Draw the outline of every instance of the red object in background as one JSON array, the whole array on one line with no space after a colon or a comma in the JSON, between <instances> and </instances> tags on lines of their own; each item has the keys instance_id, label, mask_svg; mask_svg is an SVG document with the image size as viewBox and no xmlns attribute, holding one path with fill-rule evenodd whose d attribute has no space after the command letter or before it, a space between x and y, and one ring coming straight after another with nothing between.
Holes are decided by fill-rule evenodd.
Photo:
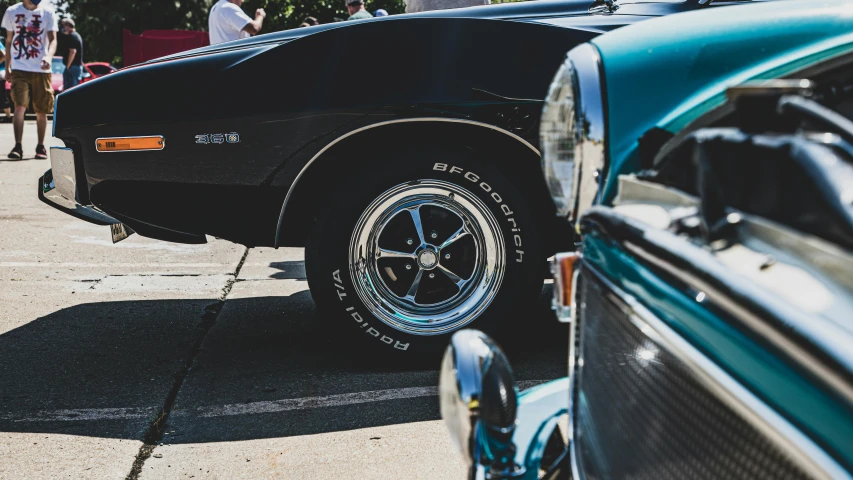
<instances>
[{"instance_id":1,"label":"red object in background","mask_svg":"<svg viewBox=\"0 0 853 480\"><path fill-rule=\"evenodd\" d=\"M81 83L84 83L93 80L97 78L114 72L118 70L110 64L105 62L92 62L84 64L85 72Z\"/></svg>"},{"instance_id":2,"label":"red object in background","mask_svg":"<svg viewBox=\"0 0 853 480\"><path fill-rule=\"evenodd\" d=\"M135 35L125 28L123 35L123 58L125 67L133 65L164 56L184 51L209 45L209 36L207 32L177 30L144 30L141 35Z\"/></svg>"}]
</instances>

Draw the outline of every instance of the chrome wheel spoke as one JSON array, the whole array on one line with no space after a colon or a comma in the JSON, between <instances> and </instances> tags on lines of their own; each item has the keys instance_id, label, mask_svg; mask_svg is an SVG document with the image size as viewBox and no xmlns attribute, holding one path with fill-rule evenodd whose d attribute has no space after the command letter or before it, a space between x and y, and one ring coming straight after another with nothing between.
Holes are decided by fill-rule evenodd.
<instances>
[{"instance_id":1,"label":"chrome wheel spoke","mask_svg":"<svg viewBox=\"0 0 853 480\"><path fill-rule=\"evenodd\" d=\"M468 283L469 279L463 279L445 267L439 264L438 267L460 290Z\"/></svg>"},{"instance_id":2,"label":"chrome wheel spoke","mask_svg":"<svg viewBox=\"0 0 853 480\"><path fill-rule=\"evenodd\" d=\"M415 297L417 294L423 276L424 270L420 268L413 282L406 294L404 298L413 302L415 301Z\"/></svg>"},{"instance_id":3,"label":"chrome wheel spoke","mask_svg":"<svg viewBox=\"0 0 853 480\"><path fill-rule=\"evenodd\" d=\"M466 229L464 225L452 235L444 242L437 248L440 250L447 247L463 237L470 234Z\"/></svg>"},{"instance_id":4,"label":"chrome wheel spoke","mask_svg":"<svg viewBox=\"0 0 853 480\"><path fill-rule=\"evenodd\" d=\"M416 260L418 256L413 253L402 252L393 250L384 249L379 247L376 253L376 259L387 258L404 258Z\"/></svg>"},{"instance_id":5,"label":"chrome wheel spoke","mask_svg":"<svg viewBox=\"0 0 853 480\"><path fill-rule=\"evenodd\" d=\"M349 266L355 292L369 313L388 326L408 334L429 336L453 331L470 323L490 304L502 282L506 259L505 246L497 221L486 204L465 188L443 181L427 179L397 185L384 192L368 205L357 222L350 241Z\"/></svg>"},{"instance_id":6,"label":"chrome wheel spoke","mask_svg":"<svg viewBox=\"0 0 853 480\"><path fill-rule=\"evenodd\" d=\"M426 244L423 229L420 213L420 206L416 207L408 210L412 218L419 240L419 245L422 246Z\"/></svg>"}]
</instances>

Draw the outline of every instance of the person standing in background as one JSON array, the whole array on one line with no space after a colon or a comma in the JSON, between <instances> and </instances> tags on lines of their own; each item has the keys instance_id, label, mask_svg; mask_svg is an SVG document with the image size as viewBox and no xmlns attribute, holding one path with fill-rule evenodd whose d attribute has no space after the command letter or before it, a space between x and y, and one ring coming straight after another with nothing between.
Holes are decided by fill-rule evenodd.
<instances>
[{"instance_id":1,"label":"person standing in background","mask_svg":"<svg viewBox=\"0 0 853 480\"><path fill-rule=\"evenodd\" d=\"M66 68L63 74L63 90L67 90L81 83L83 72L83 41L80 35L75 30L76 26L74 21L69 18L63 18L60 22L60 35L58 39L57 54L62 56Z\"/></svg>"},{"instance_id":2,"label":"person standing in background","mask_svg":"<svg viewBox=\"0 0 853 480\"><path fill-rule=\"evenodd\" d=\"M489 0L406 0L406 13L413 13L434 10L452 9L491 4Z\"/></svg>"},{"instance_id":3,"label":"person standing in background","mask_svg":"<svg viewBox=\"0 0 853 480\"><path fill-rule=\"evenodd\" d=\"M0 41L0 85L2 85L2 89L0 89L0 104L6 116L3 118L3 122L7 123L11 122L12 117L11 116L10 105L5 88L5 62L6 50L3 41Z\"/></svg>"},{"instance_id":4,"label":"person standing in background","mask_svg":"<svg viewBox=\"0 0 853 480\"><path fill-rule=\"evenodd\" d=\"M358 20L362 19L373 18L373 15L368 12L365 8L363 0L345 0L346 2L347 9L350 15L347 20Z\"/></svg>"},{"instance_id":5,"label":"person standing in background","mask_svg":"<svg viewBox=\"0 0 853 480\"><path fill-rule=\"evenodd\" d=\"M22 2L8 8L3 17L1 26L7 30L8 55L6 61L6 79L11 78L11 93L15 108L13 122L16 145L7 156L13 159L23 158L22 140L25 114L31 99L37 119L37 130L38 142L35 152L35 159L47 159L47 152L44 145L47 122L47 115L53 110L54 102L51 68L52 60L57 48L57 20L54 11L44 6L39 6L42 0L23 0Z\"/></svg>"},{"instance_id":6,"label":"person standing in background","mask_svg":"<svg viewBox=\"0 0 853 480\"><path fill-rule=\"evenodd\" d=\"M209 32L211 45L237 40L259 34L262 28L266 14L263 8L257 8L254 21L244 13L241 7L243 0L218 0L211 9L209 16Z\"/></svg>"}]
</instances>

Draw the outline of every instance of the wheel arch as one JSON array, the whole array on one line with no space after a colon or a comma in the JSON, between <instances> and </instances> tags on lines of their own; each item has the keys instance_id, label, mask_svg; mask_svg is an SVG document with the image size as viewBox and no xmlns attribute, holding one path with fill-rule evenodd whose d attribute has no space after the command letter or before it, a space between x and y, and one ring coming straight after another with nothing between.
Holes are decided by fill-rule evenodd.
<instances>
[{"instance_id":1,"label":"wheel arch","mask_svg":"<svg viewBox=\"0 0 853 480\"><path fill-rule=\"evenodd\" d=\"M315 216L332 198L331 192L366 168L382 166L369 154L379 146L384 149L428 147L426 148L456 148L463 147L494 153L494 165L516 185L523 196L530 199L530 208L536 222L542 229L543 239L556 237L547 233L563 222L556 222L555 209L549 196L540 167L540 153L537 147L517 134L490 124L463 119L431 117L392 120L373 124L353 130L336 138L317 153L303 166L290 186L282 206L276 230L275 246L304 246Z\"/></svg>"}]
</instances>

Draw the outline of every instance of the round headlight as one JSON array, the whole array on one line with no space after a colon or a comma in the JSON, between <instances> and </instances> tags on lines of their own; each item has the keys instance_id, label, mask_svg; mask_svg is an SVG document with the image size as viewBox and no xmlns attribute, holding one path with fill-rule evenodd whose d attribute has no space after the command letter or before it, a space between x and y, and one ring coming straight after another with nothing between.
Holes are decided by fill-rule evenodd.
<instances>
[{"instance_id":1,"label":"round headlight","mask_svg":"<svg viewBox=\"0 0 853 480\"><path fill-rule=\"evenodd\" d=\"M501 350L487 335L475 330L461 330L454 334L443 358L439 382L440 410L455 445L461 452L469 467L478 463L484 448L479 448L476 440L478 428L485 429L481 436L484 441L494 438L502 445L506 444L511 436L515 422L517 403L513 376L509 363ZM485 447L485 450L493 451L495 447Z\"/></svg>"},{"instance_id":2,"label":"round headlight","mask_svg":"<svg viewBox=\"0 0 853 480\"><path fill-rule=\"evenodd\" d=\"M545 103L540 127L543 168L545 179L560 216L569 216L571 221L576 221L582 213L600 200L601 183L606 175L606 157L605 94L601 77L601 59L598 51L592 44L586 43L577 46L568 53L566 60L557 73L551 85Z\"/></svg>"},{"instance_id":3,"label":"round headlight","mask_svg":"<svg viewBox=\"0 0 853 480\"><path fill-rule=\"evenodd\" d=\"M545 101L540 128L541 145L543 149L542 165L547 185L557 209L557 214L564 217L570 213L574 205L575 149L577 141L576 133L576 109L575 74L571 62L567 59L558 71L550 87Z\"/></svg>"}]
</instances>

